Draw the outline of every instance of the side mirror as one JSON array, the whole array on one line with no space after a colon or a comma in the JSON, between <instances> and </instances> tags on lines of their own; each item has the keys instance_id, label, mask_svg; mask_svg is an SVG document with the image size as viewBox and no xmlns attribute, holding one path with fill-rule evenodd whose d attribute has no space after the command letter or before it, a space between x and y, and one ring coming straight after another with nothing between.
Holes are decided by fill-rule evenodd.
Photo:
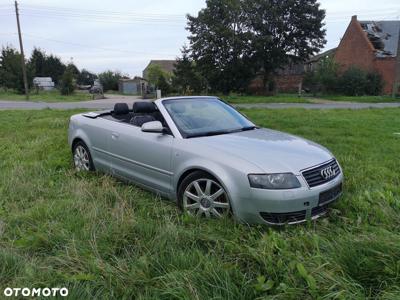
<instances>
[{"instance_id":1,"label":"side mirror","mask_svg":"<svg viewBox=\"0 0 400 300\"><path fill-rule=\"evenodd\" d=\"M144 123L141 128L142 132L160 133L164 133L164 128L161 122L159 121L152 121L150 122Z\"/></svg>"}]
</instances>

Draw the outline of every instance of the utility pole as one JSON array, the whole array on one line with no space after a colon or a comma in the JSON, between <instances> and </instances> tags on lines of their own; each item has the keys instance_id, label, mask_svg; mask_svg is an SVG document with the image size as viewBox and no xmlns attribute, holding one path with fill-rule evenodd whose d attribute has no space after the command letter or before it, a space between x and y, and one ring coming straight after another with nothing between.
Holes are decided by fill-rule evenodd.
<instances>
[{"instance_id":1,"label":"utility pole","mask_svg":"<svg viewBox=\"0 0 400 300\"><path fill-rule=\"evenodd\" d=\"M26 100L29 100L29 94L27 76L25 62L25 58L24 54L22 38L20 24L19 17L18 4L16 0L15 2L15 8L17 23L19 39L20 48L21 56L21 60L23 76L25 93L26 97Z\"/></svg>"}]
</instances>

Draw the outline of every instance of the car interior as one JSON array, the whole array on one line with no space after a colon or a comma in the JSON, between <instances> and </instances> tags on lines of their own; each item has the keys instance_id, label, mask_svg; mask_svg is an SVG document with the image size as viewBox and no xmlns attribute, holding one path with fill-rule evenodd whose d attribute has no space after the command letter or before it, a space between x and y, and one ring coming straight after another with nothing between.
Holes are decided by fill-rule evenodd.
<instances>
[{"instance_id":1,"label":"car interior","mask_svg":"<svg viewBox=\"0 0 400 300\"><path fill-rule=\"evenodd\" d=\"M155 121L160 121L165 128L169 127L165 121L165 120L155 104L152 102L138 101L133 104L132 110L130 110L128 104L124 103L115 103L114 108L110 113L101 117L111 120L130 124L139 127L148 122Z\"/></svg>"}]
</instances>

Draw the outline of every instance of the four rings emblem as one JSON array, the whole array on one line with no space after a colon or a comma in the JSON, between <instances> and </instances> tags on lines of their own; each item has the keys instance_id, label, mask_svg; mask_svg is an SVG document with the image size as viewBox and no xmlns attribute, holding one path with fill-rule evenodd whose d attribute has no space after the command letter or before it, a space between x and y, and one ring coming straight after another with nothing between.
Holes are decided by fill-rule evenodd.
<instances>
[{"instance_id":1,"label":"four rings emblem","mask_svg":"<svg viewBox=\"0 0 400 300\"><path fill-rule=\"evenodd\" d=\"M325 168L320 171L320 175L326 180L327 180L335 176L336 175L336 171L332 166L328 166L330 167Z\"/></svg>"}]
</instances>

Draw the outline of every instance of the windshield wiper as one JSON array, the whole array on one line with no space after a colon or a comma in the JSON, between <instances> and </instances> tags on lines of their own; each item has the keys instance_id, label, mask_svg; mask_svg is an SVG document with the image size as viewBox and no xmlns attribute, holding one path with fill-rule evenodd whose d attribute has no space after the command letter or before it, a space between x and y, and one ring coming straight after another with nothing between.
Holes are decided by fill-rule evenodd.
<instances>
[{"instance_id":1,"label":"windshield wiper","mask_svg":"<svg viewBox=\"0 0 400 300\"><path fill-rule=\"evenodd\" d=\"M256 126L247 126L249 127L244 127L237 131L248 131L260 128Z\"/></svg>"},{"instance_id":2,"label":"windshield wiper","mask_svg":"<svg viewBox=\"0 0 400 300\"><path fill-rule=\"evenodd\" d=\"M190 134L186 136L187 138L200 137L207 136L211 136L225 134L231 133L231 131L227 130L222 130L220 131L215 131L205 132Z\"/></svg>"},{"instance_id":3,"label":"windshield wiper","mask_svg":"<svg viewBox=\"0 0 400 300\"><path fill-rule=\"evenodd\" d=\"M240 129L229 130L211 131L207 132L197 133L187 135L186 138L200 137L209 136L213 136L218 135L227 134L245 131L253 130L257 128L259 128L255 126L247 126L249 127L238 128Z\"/></svg>"}]
</instances>

